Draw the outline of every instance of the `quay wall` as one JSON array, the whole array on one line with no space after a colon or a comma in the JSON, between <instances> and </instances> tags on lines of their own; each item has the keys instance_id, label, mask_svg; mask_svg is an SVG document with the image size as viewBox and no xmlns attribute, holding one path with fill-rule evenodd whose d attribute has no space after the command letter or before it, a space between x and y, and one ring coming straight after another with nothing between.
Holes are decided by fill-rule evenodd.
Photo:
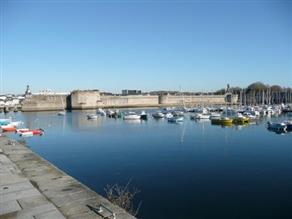
<instances>
[{"instance_id":1,"label":"quay wall","mask_svg":"<svg viewBox=\"0 0 292 219\"><path fill-rule=\"evenodd\" d=\"M67 108L67 96L69 95L55 95L57 94L45 95L40 94L38 95L33 95L30 97L25 99L22 104L21 110L25 112L28 111L47 111L62 110L65 108Z\"/></svg>"},{"instance_id":2,"label":"quay wall","mask_svg":"<svg viewBox=\"0 0 292 219\"><path fill-rule=\"evenodd\" d=\"M182 105L183 103L186 105L202 105L202 104L206 105L221 104L225 104L226 102L226 96L224 95L206 95L202 96L194 95L188 96L168 95L163 95L159 97L159 104L162 105L168 106L177 105ZM237 103L237 95L233 95L231 98L231 103L233 104Z\"/></svg>"},{"instance_id":3,"label":"quay wall","mask_svg":"<svg viewBox=\"0 0 292 219\"><path fill-rule=\"evenodd\" d=\"M159 97L156 95L151 96L149 95L129 95L125 96L101 96L101 102L99 106L102 107L145 107L158 106L159 104Z\"/></svg>"},{"instance_id":4,"label":"quay wall","mask_svg":"<svg viewBox=\"0 0 292 219\"><path fill-rule=\"evenodd\" d=\"M108 218L131 219L135 219L135 217L129 214L123 209L113 204L108 200L64 172L32 151L22 143L10 139L6 136L0 135L0 174L1 178L0 183L1 192L0 205L0 218L49 218L56 219L75 218L81 219L85 218L96 219ZM102 212L98 212L98 206L104 206Z\"/></svg>"},{"instance_id":5,"label":"quay wall","mask_svg":"<svg viewBox=\"0 0 292 219\"><path fill-rule=\"evenodd\" d=\"M25 99L22 104L22 111L55 111L62 110L65 108L71 110L79 110L88 109L105 108L148 107L171 106L185 105L188 106L200 105L205 104L203 105L226 104L226 95L205 95L201 96L195 95L188 96L172 95L129 95L123 96L105 95L101 95L98 90L77 90L68 95L54 94L50 94L42 95L44 94L33 95L30 97ZM238 95L231 95L229 97L231 104L236 104L238 101Z\"/></svg>"}]
</instances>

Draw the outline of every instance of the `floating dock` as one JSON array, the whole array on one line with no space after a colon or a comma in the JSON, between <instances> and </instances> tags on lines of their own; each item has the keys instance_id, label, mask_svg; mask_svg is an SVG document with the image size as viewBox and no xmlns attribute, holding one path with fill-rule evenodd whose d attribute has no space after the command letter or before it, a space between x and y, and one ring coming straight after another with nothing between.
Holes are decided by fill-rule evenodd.
<instances>
[{"instance_id":1,"label":"floating dock","mask_svg":"<svg viewBox=\"0 0 292 219\"><path fill-rule=\"evenodd\" d=\"M2 135L0 138L0 219L11 219L15 218L36 219L62 219L66 218L75 219L89 219L93 218L100 219L106 218L119 219L135 219L135 217L129 214L119 207L114 205L103 197L76 180L33 152L22 143L12 140L7 137Z\"/></svg>"}]
</instances>

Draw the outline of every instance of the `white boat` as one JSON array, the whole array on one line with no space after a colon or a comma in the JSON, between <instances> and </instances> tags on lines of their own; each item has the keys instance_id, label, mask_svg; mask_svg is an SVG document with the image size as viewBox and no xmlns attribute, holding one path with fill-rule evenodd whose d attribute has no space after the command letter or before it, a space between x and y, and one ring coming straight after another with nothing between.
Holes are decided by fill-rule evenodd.
<instances>
[{"instance_id":1,"label":"white boat","mask_svg":"<svg viewBox=\"0 0 292 219\"><path fill-rule=\"evenodd\" d=\"M106 116L106 112L102 109L100 107L97 111L97 115L98 114L102 116Z\"/></svg>"},{"instance_id":2,"label":"white boat","mask_svg":"<svg viewBox=\"0 0 292 219\"><path fill-rule=\"evenodd\" d=\"M175 116L173 117L168 119L168 122L172 123L176 123L183 122L184 121L184 117L179 116Z\"/></svg>"},{"instance_id":3,"label":"white boat","mask_svg":"<svg viewBox=\"0 0 292 219\"><path fill-rule=\"evenodd\" d=\"M209 119L210 117L210 115L206 114L197 113L197 114L191 116L191 119L195 120L198 119Z\"/></svg>"},{"instance_id":4,"label":"white boat","mask_svg":"<svg viewBox=\"0 0 292 219\"><path fill-rule=\"evenodd\" d=\"M18 134L22 137L30 137L34 136L33 132L25 132Z\"/></svg>"},{"instance_id":5,"label":"white boat","mask_svg":"<svg viewBox=\"0 0 292 219\"><path fill-rule=\"evenodd\" d=\"M173 114L171 113L166 113L165 116L165 118L170 119L168 118L173 118Z\"/></svg>"},{"instance_id":6,"label":"white boat","mask_svg":"<svg viewBox=\"0 0 292 219\"><path fill-rule=\"evenodd\" d=\"M141 115L138 115L134 112L130 112L128 113L125 115L124 115L123 119L126 120L140 120L141 119Z\"/></svg>"},{"instance_id":7,"label":"white boat","mask_svg":"<svg viewBox=\"0 0 292 219\"><path fill-rule=\"evenodd\" d=\"M184 116L184 112L182 111L175 111L172 113L174 117L183 117Z\"/></svg>"},{"instance_id":8,"label":"white boat","mask_svg":"<svg viewBox=\"0 0 292 219\"><path fill-rule=\"evenodd\" d=\"M18 127L23 125L24 123L21 121L17 121L13 122L10 122L9 126L10 125L11 125L15 127Z\"/></svg>"},{"instance_id":9,"label":"white boat","mask_svg":"<svg viewBox=\"0 0 292 219\"><path fill-rule=\"evenodd\" d=\"M67 111L61 111L56 114L59 116L65 116L66 112Z\"/></svg>"},{"instance_id":10,"label":"white boat","mask_svg":"<svg viewBox=\"0 0 292 219\"><path fill-rule=\"evenodd\" d=\"M210 119L221 118L221 114L220 113L212 112L210 116Z\"/></svg>"},{"instance_id":11,"label":"white boat","mask_svg":"<svg viewBox=\"0 0 292 219\"><path fill-rule=\"evenodd\" d=\"M158 111L158 112L152 114L153 118L160 119L165 117L165 116L162 112Z\"/></svg>"},{"instance_id":12,"label":"white boat","mask_svg":"<svg viewBox=\"0 0 292 219\"><path fill-rule=\"evenodd\" d=\"M87 119L91 120L95 120L98 119L98 115L94 114L88 114L87 117Z\"/></svg>"}]
</instances>

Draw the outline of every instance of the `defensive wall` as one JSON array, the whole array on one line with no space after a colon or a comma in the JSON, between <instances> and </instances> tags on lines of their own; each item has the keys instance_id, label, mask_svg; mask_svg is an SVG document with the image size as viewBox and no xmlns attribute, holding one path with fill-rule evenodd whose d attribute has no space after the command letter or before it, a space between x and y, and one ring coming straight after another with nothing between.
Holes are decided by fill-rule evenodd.
<instances>
[{"instance_id":1,"label":"defensive wall","mask_svg":"<svg viewBox=\"0 0 292 219\"><path fill-rule=\"evenodd\" d=\"M36 95L32 95L31 97L25 99L22 104L21 110L24 111L38 111L63 110L64 108L68 108L68 95L50 94L46 95L40 94Z\"/></svg>"},{"instance_id":2,"label":"defensive wall","mask_svg":"<svg viewBox=\"0 0 292 219\"><path fill-rule=\"evenodd\" d=\"M64 109L64 106L66 109L79 110L87 109L106 108L119 108L142 107L176 106L180 106L185 105L185 106L226 104L226 95L183 95L185 96L179 95L128 95L124 96L112 95L101 95L98 90L77 90L72 92L68 95L33 95L29 98L24 101L22 107L22 111L37 111L60 110ZM233 95L229 98L232 104L236 104L238 100L238 95Z\"/></svg>"}]
</instances>

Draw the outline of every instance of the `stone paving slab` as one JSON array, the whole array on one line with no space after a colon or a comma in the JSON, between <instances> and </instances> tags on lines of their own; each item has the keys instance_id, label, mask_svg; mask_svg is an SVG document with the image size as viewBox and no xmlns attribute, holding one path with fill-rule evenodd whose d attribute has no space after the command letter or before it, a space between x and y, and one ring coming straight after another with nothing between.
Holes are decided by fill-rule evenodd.
<instances>
[{"instance_id":1,"label":"stone paving slab","mask_svg":"<svg viewBox=\"0 0 292 219\"><path fill-rule=\"evenodd\" d=\"M114 205L104 198L42 158L34 153L24 145L16 142L12 142L6 137L0 136L0 207L5 206L0 209L0 219L24 218L27 219L61 219L65 218L76 219L101 219L106 217L113 218L111 213L106 215L98 214L87 206L96 207L101 204L107 207L116 214L116 219L136 219L122 209Z\"/></svg>"}]
</instances>

